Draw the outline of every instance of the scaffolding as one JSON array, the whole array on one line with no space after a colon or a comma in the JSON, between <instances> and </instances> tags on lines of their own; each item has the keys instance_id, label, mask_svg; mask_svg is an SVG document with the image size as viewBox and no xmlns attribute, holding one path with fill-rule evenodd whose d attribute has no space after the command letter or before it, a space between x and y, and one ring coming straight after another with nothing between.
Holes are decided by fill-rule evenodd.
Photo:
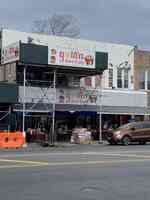
<instances>
[{"instance_id":1,"label":"scaffolding","mask_svg":"<svg viewBox=\"0 0 150 200\"><path fill-rule=\"evenodd\" d=\"M55 114L56 94L56 90L54 94L55 95L54 100L55 101L51 102L51 99L48 98L47 93L49 90L49 88L53 88L55 91L56 87L56 71L53 71L53 83L49 84L49 85L46 89L48 90L44 91L42 86L41 88L39 85L39 90L40 88L43 95L39 97L38 101L35 103L29 108L31 112L36 105L40 103L41 104L42 102L45 107L46 106L47 111L51 112L50 111L48 106L46 105L48 104L43 103L44 102L43 99L47 99L48 103L53 105L52 114L52 129L48 131L53 133L49 134L49 141L52 146L55 142ZM22 113L23 111L22 120L22 129L24 136L26 136L25 129L25 125L26 109L26 88L27 84L28 86L30 85L28 80L26 78L26 71L28 67L29 66L24 66L23 73L23 91L22 108ZM32 82L32 80L29 81ZM40 79L39 82L40 84Z\"/></svg>"}]
</instances>

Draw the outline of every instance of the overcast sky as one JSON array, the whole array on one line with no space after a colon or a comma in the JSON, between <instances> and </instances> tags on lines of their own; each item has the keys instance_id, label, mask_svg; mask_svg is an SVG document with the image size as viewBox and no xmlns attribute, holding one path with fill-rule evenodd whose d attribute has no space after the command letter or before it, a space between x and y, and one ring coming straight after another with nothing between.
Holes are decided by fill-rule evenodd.
<instances>
[{"instance_id":1,"label":"overcast sky","mask_svg":"<svg viewBox=\"0 0 150 200\"><path fill-rule=\"evenodd\" d=\"M34 20L43 19L54 14L71 14L76 17L79 22L81 31L81 38L86 39L108 42L121 43L134 45L137 44L140 48L145 49L150 49L150 0L11 0L0 0L0 25L6 28L21 30L30 32L32 29L32 24Z\"/></svg>"}]
</instances>

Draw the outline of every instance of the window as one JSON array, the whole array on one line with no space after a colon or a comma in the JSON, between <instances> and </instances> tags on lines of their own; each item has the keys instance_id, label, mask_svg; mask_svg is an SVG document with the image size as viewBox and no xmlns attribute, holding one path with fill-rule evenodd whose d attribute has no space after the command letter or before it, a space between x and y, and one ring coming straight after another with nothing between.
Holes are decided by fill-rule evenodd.
<instances>
[{"instance_id":1,"label":"window","mask_svg":"<svg viewBox=\"0 0 150 200\"><path fill-rule=\"evenodd\" d=\"M147 89L150 90L150 71L148 71L147 84Z\"/></svg>"},{"instance_id":2,"label":"window","mask_svg":"<svg viewBox=\"0 0 150 200\"><path fill-rule=\"evenodd\" d=\"M143 128L143 124L139 123L133 126L137 129L142 129Z\"/></svg>"},{"instance_id":3,"label":"window","mask_svg":"<svg viewBox=\"0 0 150 200\"><path fill-rule=\"evenodd\" d=\"M128 69L124 69L124 88L128 88L128 80L129 82L128 78L128 74L129 70Z\"/></svg>"},{"instance_id":4,"label":"window","mask_svg":"<svg viewBox=\"0 0 150 200\"><path fill-rule=\"evenodd\" d=\"M149 60L148 63L150 66L150 56L148 56Z\"/></svg>"},{"instance_id":5,"label":"window","mask_svg":"<svg viewBox=\"0 0 150 200\"><path fill-rule=\"evenodd\" d=\"M142 126L144 128L150 128L150 123L143 123Z\"/></svg>"},{"instance_id":6,"label":"window","mask_svg":"<svg viewBox=\"0 0 150 200\"><path fill-rule=\"evenodd\" d=\"M140 71L139 74L139 88L141 89L145 89L145 71L143 70L144 71Z\"/></svg>"},{"instance_id":7,"label":"window","mask_svg":"<svg viewBox=\"0 0 150 200\"><path fill-rule=\"evenodd\" d=\"M117 72L117 86L118 88L122 88L122 69L118 69Z\"/></svg>"},{"instance_id":8,"label":"window","mask_svg":"<svg viewBox=\"0 0 150 200\"><path fill-rule=\"evenodd\" d=\"M109 87L113 87L113 69L109 69Z\"/></svg>"}]
</instances>

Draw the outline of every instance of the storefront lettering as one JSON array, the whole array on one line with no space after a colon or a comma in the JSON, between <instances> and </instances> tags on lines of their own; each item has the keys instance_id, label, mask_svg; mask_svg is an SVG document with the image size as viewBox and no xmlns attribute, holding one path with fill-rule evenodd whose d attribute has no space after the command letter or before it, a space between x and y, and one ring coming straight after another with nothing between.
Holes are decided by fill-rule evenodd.
<instances>
[{"instance_id":1,"label":"storefront lettering","mask_svg":"<svg viewBox=\"0 0 150 200\"><path fill-rule=\"evenodd\" d=\"M82 50L82 48L80 52L80 50L66 49L54 49L54 48L49 50L50 54L50 62L51 64L66 65L79 66L83 66L81 67L87 66L94 67L94 53L91 53L86 50Z\"/></svg>"}]
</instances>

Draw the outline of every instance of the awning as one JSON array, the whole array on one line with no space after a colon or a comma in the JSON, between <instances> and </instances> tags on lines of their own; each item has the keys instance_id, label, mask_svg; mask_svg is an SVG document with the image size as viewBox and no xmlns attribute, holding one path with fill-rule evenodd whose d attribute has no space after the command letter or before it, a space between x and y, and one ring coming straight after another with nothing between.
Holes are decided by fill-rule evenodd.
<instances>
[{"instance_id":1,"label":"awning","mask_svg":"<svg viewBox=\"0 0 150 200\"><path fill-rule=\"evenodd\" d=\"M76 112L75 111L81 112L79 111L86 111L95 112L99 113L100 111L104 114L108 114L133 115L150 115L150 109L149 109L145 107L135 107L117 106L101 106L101 108L97 105L88 105L62 104L56 104L55 106L55 110L58 111L62 111L60 112L67 111L72 112L72 111ZM52 112L53 110L53 105L51 104L44 104L40 103L36 104L35 104L30 103L26 104L26 112L41 113L45 113ZM22 104L15 104L13 107L13 111L22 112Z\"/></svg>"}]
</instances>

